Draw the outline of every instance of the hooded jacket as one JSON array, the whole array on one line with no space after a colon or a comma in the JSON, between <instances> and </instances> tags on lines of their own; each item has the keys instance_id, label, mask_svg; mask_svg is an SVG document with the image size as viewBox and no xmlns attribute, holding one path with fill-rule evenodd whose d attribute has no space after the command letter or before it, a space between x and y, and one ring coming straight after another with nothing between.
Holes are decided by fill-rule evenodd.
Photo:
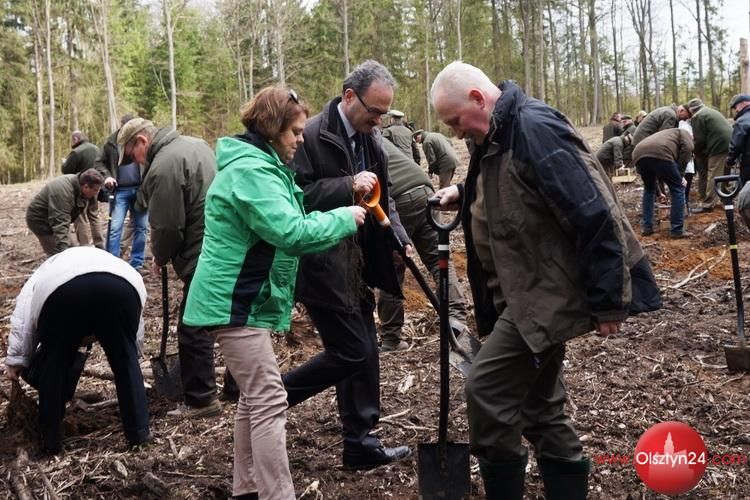
<instances>
[{"instance_id":1,"label":"hooded jacket","mask_svg":"<svg viewBox=\"0 0 750 500\"><path fill-rule=\"evenodd\" d=\"M184 280L194 272L200 251L204 228L204 205L206 193L216 173L216 162L213 152L206 142L201 139L181 135L169 126L158 131L148 149L144 173L135 208L139 211L148 211L153 255L157 264L163 266L171 261L178 276Z\"/></svg>"},{"instance_id":2,"label":"hooded jacket","mask_svg":"<svg viewBox=\"0 0 750 500\"><path fill-rule=\"evenodd\" d=\"M597 322L624 320L631 313L659 309L661 301L650 266L617 200L605 173L582 138L564 115L539 100L528 98L512 81L500 84L501 94L491 115L490 130L483 144L475 148L466 182L462 218L467 249L467 262L479 333L490 333L498 316L506 309L525 341L534 353L592 330ZM486 218L493 269L486 271L479 260L472 236L472 204L476 199L478 181L483 194L483 212ZM488 287L489 280L499 286Z\"/></svg>"},{"instance_id":3,"label":"hooded jacket","mask_svg":"<svg viewBox=\"0 0 750 500\"><path fill-rule=\"evenodd\" d=\"M391 233L380 226L370 214L363 225L354 236L323 252L301 258L296 296L303 303L347 313L359 308L364 285L381 289L398 297L402 297L393 262L394 241ZM321 113L309 119L305 126L303 147L297 150L292 165L296 173L296 182L304 191L304 209L325 211L354 203L353 178L356 171L354 155L346 141L346 130L337 109L341 96L328 102ZM390 219L392 228L404 244L410 241L400 222L394 203L389 194L390 184L387 159L382 146L382 137L376 128L365 139L363 147L370 170L377 175L381 189L380 206Z\"/></svg>"},{"instance_id":4,"label":"hooded jacket","mask_svg":"<svg viewBox=\"0 0 750 500\"><path fill-rule=\"evenodd\" d=\"M190 288L183 322L198 326L248 326L288 331L300 254L323 251L356 232L356 224L348 209L344 206L327 212L304 213L303 192L294 182L294 174L279 158L275 151L256 134L248 132L244 135L219 139L216 152L219 171L207 194L205 209L205 231L202 249Z\"/></svg>"}]
</instances>

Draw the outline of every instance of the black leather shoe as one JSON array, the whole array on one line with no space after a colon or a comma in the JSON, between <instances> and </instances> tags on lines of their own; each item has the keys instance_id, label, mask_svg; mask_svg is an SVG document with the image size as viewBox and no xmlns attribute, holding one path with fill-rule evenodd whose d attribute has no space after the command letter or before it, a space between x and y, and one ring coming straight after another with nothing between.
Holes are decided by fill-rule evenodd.
<instances>
[{"instance_id":1,"label":"black leather shoe","mask_svg":"<svg viewBox=\"0 0 750 500\"><path fill-rule=\"evenodd\" d=\"M345 450L343 456L343 463L345 468L354 469L371 469L403 459L411 456L412 452L411 448L407 446L399 446L391 448L386 448L381 445L377 447L362 448L356 451L349 451Z\"/></svg>"}]
</instances>

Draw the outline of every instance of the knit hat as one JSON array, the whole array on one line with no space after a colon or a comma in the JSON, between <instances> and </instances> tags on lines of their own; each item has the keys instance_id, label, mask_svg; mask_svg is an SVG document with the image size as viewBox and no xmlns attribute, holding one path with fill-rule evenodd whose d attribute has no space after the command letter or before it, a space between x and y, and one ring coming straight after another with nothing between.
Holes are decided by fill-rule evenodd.
<instances>
[{"instance_id":1,"label":"knit hat","mask_svg":"<svg viewBox=\"0 0 750 500\"><path fill-rule=\"evenodd\" d=\"M701 109L704 105L702 100L698 98L695 98L690 100L686 106L690 113L694 114Z\"/></svg>"},{"instance_id":2,"label":"knit hat","mask_svg":"<svg viewBox=\"0 0 750 500\"><path fill-rule=\"evenodd\" d=\"M140 118L134 118L121 127L117 136L117 143L119 151L119 158L118 165L122 163L125 155L125 146L138 134L142 132L146 129L154 126L151 121Z\"/></svg>"},{"instance_id":3,"label":"knit hat","mask_svg":"<svg viewBox=\"0 0 750 500\"><path fill-rule=\"evenodd\" d=\"M732 109L738 104L742 102L745 102L750 101L750 94L737 94L731 99L729 108Z\"/></svg>"}]
</instances>

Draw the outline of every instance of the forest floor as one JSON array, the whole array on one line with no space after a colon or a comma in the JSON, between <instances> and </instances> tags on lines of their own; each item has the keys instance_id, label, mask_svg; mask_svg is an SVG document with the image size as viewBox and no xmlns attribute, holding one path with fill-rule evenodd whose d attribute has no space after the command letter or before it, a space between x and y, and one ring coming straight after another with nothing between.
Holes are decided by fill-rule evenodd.
<instances>
[{"instance_id":1,"label":"forest floor","mask_svg":"<svg viewBox=\"0 0 750 500\"><path fill-rule=\"evenodd\" d=\"M663 310L627 319L621 334L607 338L587 335L567 343L565 374L570 399L567 409L590 457L612 454L631 455L641 434L661 421L682 421L699 430L710 453L750 454L750 375L728 373L722 346L735 344L736 317L724 212L717 210L687 219L692 238L672 241L664 231L642 239L663 293ZM14 498L12 478L19 478L39 498L49 498L51 490L60 498L225 498L231 494L233 405L225 402L221 417L192 421L177 421L165 416L172 405L148 389L154 442L140 451L127 452L116 405L92 411L82 402L71 403L65 416L64 454L53 458L36 460L33 410L23 410L0 397L0 498ZM418 498L417 456L367 472L353 472L342 469L340 427L333 389L288 411L288 454L298 499ZM406 278L408 351L381 355L382 416L376 432L386 445L430 443L436 440L438 397L438 327L436 316L412 278ZM42 249L24 225L24 210L41 183L0 186L0 352L5 353L13 302L28 275L43 261ZM590 498L613 499L661 498L641 483L632 465L595 465L590 480ZM750 466L744 465L709 466L699 485L681 498L750 498ZM274 336L276 355L283 372L318 353L322 345L305 316L297 313L291 334ZM142 366L150 383L149 358L157 353L161 324L160 283L156 277L147 275L146 344ZM102 351L96 346L78 390L99 392L106 401L115 398L114 383L105 379L109 369ZM455 442L467 442L468 434L462 376L452 370L449 436ZM616 185L618 195L638 235L641 189L639 183ZM461 231L453 231L453 256L464 292L469 296ZM738 218L740 264L744 283L748 286L750 233ZM526 498L542 498L541 480L534 459L530 459ZM170 285L173 330L182 286L173 274ZM471 498L483 498L483 488L476 463L472 457ZM599 128L583 130L592 145L600 144ZM10 383L0 379L0 395L10 395ZM14 466L20 449L33 458ZM217 366L224 366L217 348ZM458 152L466 150L457 142Z\"/></svg>"}]
</instances>

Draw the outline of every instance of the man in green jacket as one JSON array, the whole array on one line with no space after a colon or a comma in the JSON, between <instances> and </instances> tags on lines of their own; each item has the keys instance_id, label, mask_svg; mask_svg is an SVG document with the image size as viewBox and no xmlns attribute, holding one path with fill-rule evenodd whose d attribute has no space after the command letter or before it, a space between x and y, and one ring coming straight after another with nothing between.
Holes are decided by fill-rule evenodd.
<instances>
[{"instance_id":1,"label":"man in green jacket","mask_svg":"<svg viewBox=\"0 0 750 500\"><path fill-rule=\"evenodd\" d=\"M696 164L699 168L699 192L700 200L699 205L692 210L693 213L710 212L720 201L714 189L714 178L723 174L726 155L729 149L732 130L726 118L718 110L705 106L701 100L696 98L688 102L691 124L693 128L694 152L696 159Z\"/></svg>"},{"instance_id":2,"label":"man in green jacket","mask_svg":"<svg viewBox=\"0 0 750 500\"><path fill-rule=\"evenodd\" d=\"M26 221L29 228L38 238L46 254L51 255L61 252L72 246L70 238L70 226L88 206L91 200L95 200L103 181L102 177L95 169L89 169L79 174L66 174L53 179L43 187L41 191L34 196L26 211Z\"/></svg>"},{"instance_id":3,"label":"man in green jacket","mask_svg":"<svg viewBox=\"0 0 750 500\"><path fill-rule=\"evenodd\" d=\"M417 164L421 162L421 157L413 135L413 131L404 124L404 113L398 110L390 110L389 115L391 119L390 125L383 130L383 137L387 139L395 145L408 157L412 157Z\"/></svg>"},{"instance_id":4,"label":"man in green jacket","mask_svg":"<svg viewBox=\"0 0 750 500\"><path fill-rule=\"evenodd\" d=\"M614 172L624 166L624 151L631 145L632 137L628 134L613 137L608 140L597 150L596 155L599 162L610 177L614 175Z\"/></svg>"},{"instance_id":5,"label":"man in green jacket","mask_svg":"<svg viewBox=\"0 0 750 500\"><path fill-rule=\"evenodd\" d=\"M62 167L62 174L77 174L94 167L99 151L98 147L90 142L86 134L79 130L72 132L71 141L72 150L64 161ZM104 248L104 242L99 214L99 204L96 197L89 201L85 211L73 223L77 241L80 246L85 246L92 242L98 248Z\"/></svg>"},{"instance_id":6,"label":"man in green jacket","mask_svg":"<svg viewBox=\"0 0 750 500\"><path fill-rule=\"evenodd\" d=\"M457 158L456 153L447 137L438 132L427 132L423 130L417 130L414 135L417 142L422 144L423 149L428 166L428 174L437 174L439 178L439 187L442 188L449 186L459 162Z\"/></svg>"},{"instance_id":7,"label":"man in green jacket","mask_svg":"<svg viewBox=\"0 0 750 500\"><path fill-rule=\"evenodd\" d=\"M126 156L145 168L135 210L148 211L153 259L153 273L159 275L161 267L171 262L176 273L184 283L177 330L184 403L168 415L189 418L216 416L222 411L217 397L213 353L213 337L203 328L188 327L183 322L185 302L201 249L204 229L204 204L207 190L216 174L216 165L214 153L205 141L194 137L182 136L171 127L157 128L150 121L137 117L121 127L117 139L120 166Z\"/></svg>"}]
</instances>

